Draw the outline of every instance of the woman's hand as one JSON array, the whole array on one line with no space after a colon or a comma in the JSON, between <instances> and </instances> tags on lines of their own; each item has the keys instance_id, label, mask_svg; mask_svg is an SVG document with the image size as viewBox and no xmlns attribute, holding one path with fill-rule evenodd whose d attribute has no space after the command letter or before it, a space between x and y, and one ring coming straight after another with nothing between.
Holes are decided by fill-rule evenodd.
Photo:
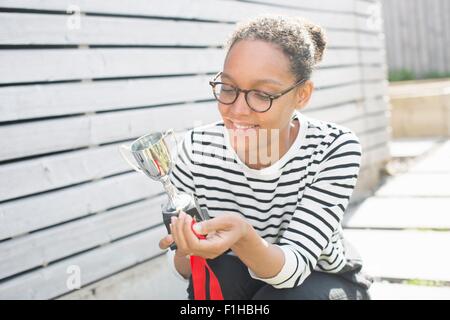
<instances>
[{"instance_id":1,"label":"woman's hand","mask_svg":"<svg viewBox=\"0 0 450 320\"><path fill-rule=\"evenodd\" d=\"M172 235L170 234L166 236L160 240L159 245L160 249L163 250L167 249L171 246L174 241Z\"/></svg>"},{"instance_id":2,"label":"woman's hand","mask_svg":"<svg viewBox=\"0 0 450 320\"><path fill-rule=\"evenodd\" d=\"M169 242L173 240L177 243L177 254L201 256L208 259L212 259L220 255L246 236L250 226L241 216L234 214L223 214L215 218L194 224L193 228L197 234L207 235L206 239L199 240L190 227L194 218L182 211L177 218L173 217L171 222L171 234L160 241L160 248L163 241L163 245L170 246Z\"/></svg>"},{"instance_id":3,"label":"woman's hand","mask_svg":"<svg viewBox=\"0 0 450 320\"><path fill-rule=\"evenodd\" d=\"M171 233L160 240L159 245L159 246L161 250L165 250L169 248L174 242L174 239ZM175 255L179 257L185 257L189 254L188 253L181 250L180 250L178 246L175 252Z\"/></svg>"}]
</instances>

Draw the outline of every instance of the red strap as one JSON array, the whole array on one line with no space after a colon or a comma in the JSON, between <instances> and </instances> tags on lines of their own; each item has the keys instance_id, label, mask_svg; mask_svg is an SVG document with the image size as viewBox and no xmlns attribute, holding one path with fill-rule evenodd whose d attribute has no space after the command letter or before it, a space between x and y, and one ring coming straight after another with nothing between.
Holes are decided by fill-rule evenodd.
<instances>
[{"instance_id":1,"label":"red strap","mask_svg":"<svg viewBox=\"0 0 450 320\"><path fill-rule=\"evenodd\" d=\"M209 271L210 287L210 300L223 300L223 297L221 289L220 284L212 269L209 266L204 258L196 256L191 256L190 259L191 268L193 281L194 297L195 300L206 300L206 272ZM192 230L196 235L200 239L204 239L207 237L197 234L192 228ZM195 222L192 220L191 229Z\"/></svg>"}]
</instances>

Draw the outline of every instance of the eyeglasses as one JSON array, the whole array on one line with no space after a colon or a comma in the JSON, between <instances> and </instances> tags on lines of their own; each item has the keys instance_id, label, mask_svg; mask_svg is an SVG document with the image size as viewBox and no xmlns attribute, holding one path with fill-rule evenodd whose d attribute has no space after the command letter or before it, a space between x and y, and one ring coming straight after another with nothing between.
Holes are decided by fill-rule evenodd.
<instances>
[{"instance_id":1,"label":"eyeglasses","mask_svg":"<svg viewBox=\"0 0 450 320\"><path fill-rule=\"evenodd\" d=\"M281 92L276 94L272 94L262 91L253 89L249 90L241 89L226 83L214 81L223 73L219 72L209 84L211 85L216 100L223 104L230 105L234 103L237 99L240 92L244 92L246 101L249 108L256 112L262 113L267 111L271 108L272 104L275 99L279 98L293 89L306 81L306 79L302 79L290 87L285 90Z\"/></svg>"}]
</instances>

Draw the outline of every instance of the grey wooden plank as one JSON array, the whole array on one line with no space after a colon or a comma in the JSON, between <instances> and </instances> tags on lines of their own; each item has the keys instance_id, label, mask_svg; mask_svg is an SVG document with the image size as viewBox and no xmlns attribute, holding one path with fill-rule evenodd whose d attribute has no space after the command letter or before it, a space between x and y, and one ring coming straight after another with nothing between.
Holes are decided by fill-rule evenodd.
<instances>
[{"instance_id":1,"label":"grey wooden plank","mask_svg":"<svg viewBox=\"0 0 450 320\"><path fill-rule=\"evenodd\" d=\"M386 80L378 80L380 81L368 82L363 82L362 85L364 88L364 95L365 99L370 99L376 97L383 96L387 96L388 84Z\"/></svg>"},{"instance_id":2,"label":"grey wooden plank","mask_svg":"<svg viewBox=\"0 0 450 320\"><path fill-rule=\"evenodd\" d=\"M208 82L213 76L199 76L173 77L108 81L103 81L18 86L13 86L0 88L0 121L10 121L34 118L83 113L156 105L161 104L180 103L213 98Z\"/></svg>"},{"instance_id":3,"label":"grey wooden plank","mask_svg":"<svg viewBox=\"0 0 450 320\"><path fill-rule=\"evenodd\" d=\"M82 288L57 299L59 300L149 300L147 299L156 300L187 300L187 294L186 289L188 284L177 277L170 270L166 255L163 255L144 263Z\"/></svg>"},{"instance_id":4,"label":"grey wooden plank","mask_svg":"<svg viewBox=\"0 0 450 320\"><path fill-rule=\"evenodd\" d=\"M397 284L385 282L374 282L369 291L373 300L450 300L450 288L448 287L421 286L417 285L403 284Z\"/></svg>"},{"instance_id":5,"label":"grey wooden plank","mask_svg":"<svg viewBox=\"0 0 450 320\"><path fill-rule=\"evenodd\" d=\"M338 68L328 68L317 70L313 73L311 79L316 87L319 88L336 85L338 85L343 82L343 75L345 75L345 82L356 82L361 80L360 71L360 67L356 66L351 66L347 67L343 66Z\"/></svg>"},{"instance_id":6,"label":"grey wooden plank","mask_svg":"<svg viewBox=\"0 0 450 320\"><path fill-rule=\"evenodd\" d=\"M348 19L348 14L344 14L338 11L352 11L352 7L348 7L351 0L346 0L347 7L343 6L336 7L332 6L330 1L328 4L301 0L296 1L296 6L291 6L287 8L279 6L279 2L275 2L268 6L263 3L255 3L203 0L179 0L175 3L169 3L162 0L142 1L134 1L125 6L120 0L100 1L82 1L78 0L72 1L67 0L61 1L14 1L2 0L0 5L5 7L25 9L50 10L65 11L72 5L77 6L82 13L116 14L125 15L134 15L152 17L158 17L192 19L201 19L236 22L254 15L265 13L291 15L298 16L299 14L309 19L326 27L331 27L352 28L354 22ZM333 12L329 12L330 6L334 8ZM219 6L222 10L216 10Z\"/></svg>"},{"instance_id":7,"label":"grey wooden plank","mask_svg":"<svg viewBox=\"0 0 450 320\"><path fill-rule=\"evenodd\" d=\"M98 179L130 170L129 165L117 154L120 143L99 147L91 148L27 160L5 164L0 167L0 201L3 201L44 191L58 188L79 183Z\"/></svg>"},{"instance_id":8,"label":"grey wooden plank","mask_svg":"<svg viewBox=\"0 0 450 320\"><path fill-rule=\"evenodd\" d=\"M393 32L393 26L391 23L391 19L387 16L391 14L384 4L384 0L380 1L382 11L381 13L383 18L382 21L382 32L384 32L385 38L385 45L389 42L392 37L392 34L388 35L386 31L389 29L391 34ZM386 54L389 58L389 60L393 61L393 56L391 52L392 51L387 51Z\"/></svg>"},{"instance_id":9,"label":"grey wooden plank","mask_svg":"<svg viewBox=\"0 0 450 320\"><path fill-rule=\"evenodd\" d=\"M363 77L361 77L365 80L368 80L372 81L377 80L384 81L385 78L386 80L386 73L385 75L386 70L384 65L380 65L382 66L364 66L362 67Z\"/></svg>"},{"instance_id":10,"label":"grey wooden plank","mask_svg":"<svg viewBox=\"0 0 450 320\"><path fill-rule=\"evenodd\" d=\"M359 134L358 136L361 142L362 146L362 151L361 168L365 167L374 166L379 167L383 166L385 162L389 159L389 154L386 142L388 141L388 135L387 130L380 130L363 135ZM361 179L365 177L361 176L358 178Z\"/></svg>"},{"instance_id":11,"label":"grey wooden plank","mask_svg":"<svg viewBox=\"0 0 450 320\"><path fill-rule=\"evenodd\" d=\"M335 6L333 0L323 0L323 1L315 3L311 8L323 10L329 10L339 12L353 12L354 8L354 4L352 0L345 0L341 1L339 6ZM261 0L261 2L272 4L277 4L286 5L294 8L297 6L301 8L312 6L308 2L303 0L299 1L294 4L289 0Z\"/></svg>"},{"instance_id":12,"label":"grey wooden plank","mask_svg":"<svg viewBox=\"0 0 450 320\"><path fill-rule=\"evenodd\" d=\"M116 48L112 49L50 49L4 50L0 51L0 83L37 82L99 78L130 77L206 73L210 73L220 69L225 53L223 49L209 48L205 49L129 48Z\"/></svg>"},{"instance_id":13,"label":"grey wooden plank","mask_svg":"<svg viewBox=\"0 0 450 320\"><path fill-rule=\"evenodd\" d=\"M324 53L322 62L319 63L318 67L330 67L344 65L352 65L356 63L358 58L358 49L331 48L327 48Z\"/></svg>"},{"instance_id":14,"label":"grey wooden plank","mask_svg":"<svg viewBox=\"0 0 450 320\"><path fill-rule=\"evenodd\" d=\"M423 75L424 73L429 71L430 63L434 56L429 56L428 48L430 44L428 42L430 41L429 36L429 31L426 26L427 14L428 8L426 4L420 1L416 1L416 5L418 6L418 14L417 19L420 23L421 27L419 29L418 35L420 35L420 41L421 45L418 52L418 55L416 55L416 59L419 58L421 63L421 70L418 71L419 75Z\"/></svg>"},{"instance_id":15,"label":"grey wooden plank","mask_svg":"<svg viewBox=\"0 0 450 320\"><path fill-rule=\"evenodd\" d=\"M450 50L447 45L445 48L445 56L444 54L445 62L445 72L450 72ZM442 8L442 12L450 12L450 5L448 1L444 0L442 0L441 3ZM445 31L450 29L450 23L449 19L443 19L444 23L443 27ZM445 32L444 35L445 42L443 43L450 43L450 34L447 32Z\"/></svg>"},{"instance_id":16,"label":"grey wooden plank","mask_svg":"<svg viewBox=\"0 0 450 320\"><path fill-rule=\"evenodd\" d=\"M399 30L401 37L401 49L402 63L405 69L411 70L411 63L412 59L409 53L413 49L410 44L410 42L408 38L410 33L410 28L408 18L408 14L407 1L403 0L400 0L398 4L399 12L398 10L399 19L400 23Z\"/></svg>"},{"instance_id":17,"label":"grey wooden plank","mask_svg":"<svg viewBox=\"0 0 450 320\"><path fill-rule=\"evenodd\" d=\"M313 92L311 99L309 103L308 108L318 108L325 107L329 105L333 105L346 103L363 99L363 95L360 84L350 83L352 84L346 84L341 86Z\"/></svg>"},{"instance_id":18,"label":"grey wooden plank","mask_svg":"<svg viewBox=\"0 0 450 320\"><path fill-rule=\"evenodd\" d=\"M354 102L350 102L342 105L340 105L334 108L320 109L312 109L308 107L302 110L302 113L310 117L318 119L325 121L335 122L336 123L343 124L347 122L351 119L355 117L362 116L364 112L358 103Z\"/></svg>"},{"instance_id":19,"label":"grey wooden plank","mask_svg":"<svg viewBox=\"0 0 450 320\"><path fill-rule=\"evenodd\" d=\"M160 183L147 178L141 174L133 172L96 181L37 195L0 204L0 240L20 235L39 229L82 217L146 198L150 198L162 193L162 188Z\"/></svg>"},{"instance_id":20,"label":"grey wooden plank","mask_svg":"<svg viewBox=\"0 0 450 320\"><path fill-rule=\"evenodd\" d=\"M62 15L15 13L0 13L0 44L26 44L30 45L39 44L51 44L56 45L60 44L89 45L166 45L170 46L181 45L212 46L223 46L228 36L233 30L235 25L227 23L199 22L164 20L123 18L116 18L100 16L83 16L82 25L79 29L66 28L67 16ZM356 47L355 31L336 31L330 30L328 33L330 46Z\"/></svg>"},{"instance_id":21,"label":"grey wooden plank","mask_svg":"<svg viewBox=\"0 0 450 320\"><path fill-rule=\"evenodd\" d=\"M364 106L366 113L374 113L383 111L387 112L389 111L388 106L388 98L383 94L385 93L383 88L380 88L380 92L375 92L375 94L371 96L367 95L364 100ZM386 113L386 119L389 120L390 116L390 113ZM390 122L391 121L386 121L386 127L388 127Z\"/></svg>"},{"instance_id":22,"label":"grey wooden plank","mask_svg":"<svg viewBox=\"0 0 450 320\"><path fill-rule=\"evenodd\" d=\"M450 173L435 174L407 173L398 175L388 181L376 191L375 196L392 197L402 196L411 197L446 197L450 196Z\"/></svg>"},{"instance_id":23,"label":"grey wooden plank","mask_svg":"<svg viewBox=\"0 0 450 320\"><path fill-rule=\"evenodd\" d=\"M384 127L385 119L385 114L381 113L379 114L375 114L370 116L362 117L356 117L350 121L346 121L344 125L353 131L361 138L364 136L369 136L374 133L380 128ZM367 146L366 140L362 144Z\"/></svg>"},{"instance_id":24,"label":"grey wooden plank","mask_svg":"<svg viewBox=\"0 0 450 320\"><path fill-rule=\"evenodd\" d=\"M359 52L361 60L361 63L366 64L384 64L385 60L383 59L384 51L383 49L379 50L373 50L361 51Z\"/></svg>"},{"instance_id":25,"label":"grey wooden plank","mask_svg":"<svg viewBox=\"0 0 450 320\"><path fill-rule=\"evenodd\" d=\"M375 9L376 10L380 3L381 2L377 0L373 1L355 0L354 3L354 8L355 12L361 14L359 15L364 15L369 17L374 14Z\"/></svg>"},{"instance_id":26,"label":"grey wooden plank","mask_svg":"<svg viewBox=\"0 0 450 320\"><path fill-rule=\"evenodd\" d=\"M443 229L450 230L450 198L395 198L371 197L356 207L346 213L343 225L348 228L379 228L394 229L398 228L403 229Z\"/></svg>"},{"instance_id":27,"label":"grey wooden plank","mask_svg":"<svg viewBox=\"0 0 450 320\"><path fill-rule=\"evenodd\" d=\"M363 230L347 230L344 231L345 237L353 244L360 253L364 262L363 270L372 276L390 278L450 281L450 253L446 249L450 244L450 232L416 231L385 231Z\"/></svg>"},{"instance_id":28,"label":"grey wooden plank","mask_svg":"<svg viewBox=\"0 0 450 320\"><path fill-rule=\"evenodd\" d=\"M166 229L162 226L124 239L88 252L60 261L48 266L17 277L0 284L0 299L50 299L68 293L73 290L68 288L66 283L69 278L68 267L73 266L79 267L81 272L81 285L84 286L105 277L133 266L157 255L161 252L158 246L158 242L166 233Z\"/></svg>"},{"instance_id":29,"label":"grey wooden plank","mask_svg":"<svg viewBox=\"0 0 450 320\"><path fill-rule=\"evenodd\" d=\"M0 279L4 278L41 266L45 266L56 260L109 243L117 239L149 228L158 224L162 223L160 204L167 198L163 196L141 202L71 222L25 236L0 243Z\"/></svg>"},{"instance_id":30,"label":"grey wooden plank","mask_svg":"<svg viewBox=\"0 0 450 320\"><path fill-rule=\"evenodd\" d=\"M394 22L393 17L396 13L395 7L396 3L391 3L389 7L384 0L382 2L383 11L383 15L385 22L385 30L391 30L388 32L386 32L386 48L389 61L389 66L394 69L398 67L399 60L398 56L400 54L398 50L391 50L393 42L394 44L397 40L396 38L398 33L397 28L398 30L398 24Z\"/></svg>"},{"instance_id":31,"label":"grey wooden plank","mask_svg":"<svg viewBox=\"0 0 450 320\"><path fill-rule=\"evenodd\" d=\"M409 42L411 42L414 49L415 50L411 52L420 52L422 44L420 41L420 30L419 30L422 26L421 20L417 18L419 15L419 9L417 5L417 1L408 1L409 11L409 15L417 19L414 19L420 23L412 23L409 20L409 27L412 32L410 38ZM411 60L414 66L414 70L418 71L421 67L419 58L416 53L416 57Z\"/></svg>"},{"instance_id":32,"label":"grey wooden plank","mask_svg":"<svg viewBox=\"0 0 450 320\"><path fill-rule=\"evenodd\" d=\"M9 159L70 149L129 139L142 135L151 131L162 131L172 128L179 130L190 128L201 123L209 123L219 119L215 101L195 104L182 104L177 106L152 108L106 113L33 122L22 124L17 124L0 127L0 135L6 138L0 141L0 146L3 150L0 154L0 160ZM183 114L183 117L177 117L176 114Z\"/></svg>"},{"instance_id":33,"label":"grey wooden plank","mask_svg":"<svg viewBox=\"0 0 450 320\"><path fill-rule=\"evenodd\" d=\"M439 10L439 0L430 2L428 9L429 13L427 17L427 22L428 28L434 35L432 38L432 43L434 58L430 64L431 70L443 70L444 68L442 64L442 56L444 49L442 45L443 40L443 34L441 18L442 16ZM445 17L446 20L449 17ZM446 46L449 44L443 44ZM430 50L430 48L427 49Z\"/></svg>"},{"instance_id":34,"label":"grey wooden plank","mask_svg":"<svg viewBox=\"0 0 450 320\"><path fill-rule=\"evenodd\" d=\"M88 16L83 16L82 23L79 29L67 28L68 16L64 15L17 13L0 13L0 44L73 44L96 45L186 45L209 46L218 46L222 44L228 33L232 31L233 26L229 24L214 23L210 22L195 23L184 21L141 19Z\"/></svg>"},{"instance_id":35,"label":"grey wooden plank","mask_svg":"<svg viewBox=\"0 0 450 320\"><path fill-rule=\"evenodd\" d=\"M384 46L384 39L382 34L380 33L372 33L374 34L368 33L363 33L358 35L359 39L359 43L358 46L362 48L371 49L376 49L381 50Z\"/></svg>"}]
</instances>

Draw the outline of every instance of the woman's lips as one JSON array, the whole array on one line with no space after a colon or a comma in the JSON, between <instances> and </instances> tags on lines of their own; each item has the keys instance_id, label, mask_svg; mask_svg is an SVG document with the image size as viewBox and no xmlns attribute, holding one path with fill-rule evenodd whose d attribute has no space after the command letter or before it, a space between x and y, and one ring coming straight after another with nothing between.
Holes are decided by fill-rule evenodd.
<instances>
[{"instance_id":1,"label":"woman's lips","mask_svg":"<svg viewBox=\"0 0 450 320\"><path fill-rule=\"evenodd\" d=\"M252 129L260 127L258 126L260 125L245 123L239 122L235 122L229 119L230 129L245 130L243 131Z\"/></svg>"}]
</instances>

